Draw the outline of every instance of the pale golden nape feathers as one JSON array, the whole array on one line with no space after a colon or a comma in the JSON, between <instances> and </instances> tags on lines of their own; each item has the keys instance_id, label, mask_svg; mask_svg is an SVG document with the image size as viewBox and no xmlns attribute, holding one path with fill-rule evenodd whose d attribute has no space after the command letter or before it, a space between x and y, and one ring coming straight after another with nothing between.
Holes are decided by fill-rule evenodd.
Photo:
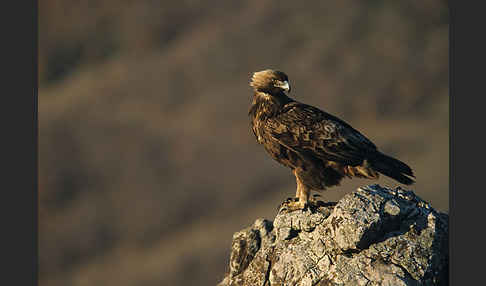
<instances>
[{"instance_id":1,"label":"pale golden nape feathers","mask_svg":"<svg viewBox=\"0 0 486 286\"><path fill-rule=\"evenodd\" d=\"M280 89L289 90L288 82L288 78L286 74L277 70L268 69L257 72L255 72L251 78L250 84L256 92L266 92L271 93L275 92Z\"/></svg>"}]
</instances>

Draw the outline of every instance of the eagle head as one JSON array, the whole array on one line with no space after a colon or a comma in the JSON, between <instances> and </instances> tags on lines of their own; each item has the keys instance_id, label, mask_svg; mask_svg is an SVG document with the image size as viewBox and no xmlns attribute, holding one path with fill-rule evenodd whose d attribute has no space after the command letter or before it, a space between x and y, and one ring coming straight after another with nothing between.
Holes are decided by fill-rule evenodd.
<instances>
[{"instance_id":1,"label":"eagle head","mask_svg":"<svg viewBox=\"0 0 486 286\"><path fill-rule=\"evenodd\" d=\"M256 71L253 75L251 79L250 86L252 86L255 91L262 92L269 94L276 94L285 91L290 92L290 87L288 77L286 74L280 71L269 69L261 71L257 72Z\"/></svg>"}]
</instances>

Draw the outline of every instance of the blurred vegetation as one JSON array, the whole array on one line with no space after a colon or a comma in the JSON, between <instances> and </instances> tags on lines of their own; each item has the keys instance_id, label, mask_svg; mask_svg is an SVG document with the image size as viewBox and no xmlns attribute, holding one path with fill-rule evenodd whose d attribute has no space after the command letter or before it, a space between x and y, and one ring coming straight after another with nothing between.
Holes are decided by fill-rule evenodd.
<instances>
[{"instance_id":1,"label":"blurred vegetation","mask_svg":"<svg viewBox=\"0 0 486 286\"><path fill-rule=\"evenodd\" d=\"M448 41L448 10L446 1L256 1L201 1L191 0L169 1L98 1L46 0L39 2L39 209L40 285L214 285L222 279L227 264L232 234L260 217L273 218L278 204L295 193L295 182L291 172L273 161L255 141L249 127L247 113L252 94L248 82L252 72L270 67L284 71L290 76L293 98L321 108L342 118L373 140L380 149L410 164L416 172L418 182L410 188L438 209L448 211L449 154ZM358 186L377 182L354 178L322 194L323 200L336 200ZM394 187L396 182L382 177L377 183Z\"/></svg>"}]
</instances>

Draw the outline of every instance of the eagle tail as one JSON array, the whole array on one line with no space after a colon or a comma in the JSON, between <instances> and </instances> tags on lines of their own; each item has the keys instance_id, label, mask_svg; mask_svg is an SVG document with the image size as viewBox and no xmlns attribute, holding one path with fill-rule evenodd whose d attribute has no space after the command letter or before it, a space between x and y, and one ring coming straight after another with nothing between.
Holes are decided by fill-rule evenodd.
<instances>
[{"instance_id":1,"label":"eagle tail","mask_svg":"<svg viewBox=\"0 0 486 286\"><path fill-rule=\"evenodd\" d=\"M372 157L368 159L371 166L374 170L387 176L392 178L405 185L409 185L415 182L412 178L415 178L412 169L406 164L396 159L379 152L376 152Z\"/></svg>"}]
</instances>

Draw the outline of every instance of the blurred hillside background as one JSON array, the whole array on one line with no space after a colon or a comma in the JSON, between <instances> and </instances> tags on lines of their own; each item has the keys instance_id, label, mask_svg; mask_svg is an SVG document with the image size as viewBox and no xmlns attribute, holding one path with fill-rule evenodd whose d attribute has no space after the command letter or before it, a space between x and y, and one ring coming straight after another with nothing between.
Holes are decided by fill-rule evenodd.
<instances>
[{"instance_id":1,"label":"blurred hillside background","mask_svg":"<svg viewBox=\"0 0 486 286\"><path fill-rule=\"evenodd\" d=\"M39 0L39 224L40 286L121 285L214 285L222 279L228 263L232 234L262 217L273 220L279 203L295 194L295 181L291 172L274 161L255 140L250 130L247 114L252 95L248 82L252 72L268 68L279 69L289 74L293 98L316 106L342 118L373 140L380 149L410 164L415 170L418 182L410 188L440 211L448 211L449 154L448 9L446 1L260 1L194 1L113 1ZM395 188L399 184L384 177L377 181L353 179L322 194L322 199L334 201L361 185L377 183Z\"/></svg>"}]
</instances>

